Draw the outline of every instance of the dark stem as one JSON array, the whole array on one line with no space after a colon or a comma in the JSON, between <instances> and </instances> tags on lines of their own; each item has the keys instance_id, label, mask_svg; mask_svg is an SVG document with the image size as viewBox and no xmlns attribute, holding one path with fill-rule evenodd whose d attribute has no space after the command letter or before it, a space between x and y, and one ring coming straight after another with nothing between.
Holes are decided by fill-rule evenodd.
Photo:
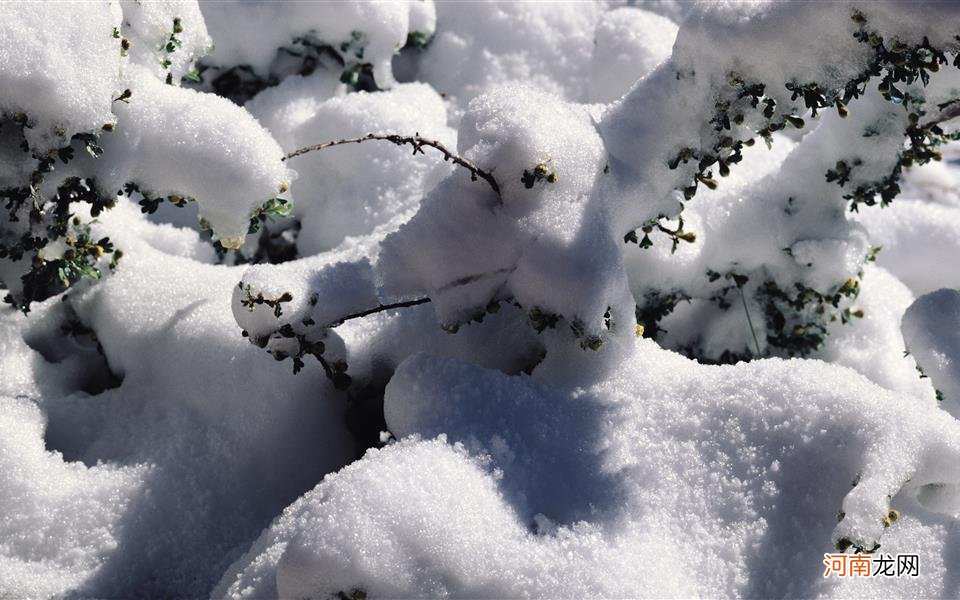
<instances>
[{"instance_id":1,"label":"dark stem","mask_svg":"<svg viewBox=\"0 0 960 600\"><path fill-rule=\"evenodd\" d=\"M417 299L388 304L382 304L375 307L360 312L349 314L341 318L337 321L326 326L332 328L336 327L349 320L360 318L373 314L393 309L410 307L431 302L430 297L423 297Z\"/></svg>"},{"instance_id":2,"label":"dark stem","mask_svg":"<svg viewBox=\"0 0 960 600\"><path fill-rule=\"evenodd\" d=\"M761 358L761 353L758 341L749 311L746 304L745 297L742 287L738 284L737 286L740 293L743 305L748 323L755 345L757 352L757 356Z\"/></svg>"},{"instance_id":3,"label":"dark stem","mask_svg":"<svg viewBox=\"0 0 960 600\"><path fill-rule=\"evenodd\" d=\"M960 98L955 98L938 105L940 112L936 116L929 124L942 123L960 117Z\"/></svg>"},{"instance_id":4,"label":"dark stem","mask_svg":"<svg viewBox=\"0 0 960 600\"><path fill-rule=\"evenodd\" d=\"M492 174L482 169L471 161L458 155L436 140L431 140L421 137L418 133L412 136L403 136L395 134L378 134L370 133L360 137L335 140L301 148L291 152L282 159L287 160L310 152L344 144L357 143L373 140L388 141L399 146L406 144L413 146L413 154L424 154L422 149L424 146L431 147L441 152L445 161L450 161L468 170L471 174L471 179L475 181L479 178L487 182L501 200L501 194L499 186Z\"/></svg>"}]
</instances>

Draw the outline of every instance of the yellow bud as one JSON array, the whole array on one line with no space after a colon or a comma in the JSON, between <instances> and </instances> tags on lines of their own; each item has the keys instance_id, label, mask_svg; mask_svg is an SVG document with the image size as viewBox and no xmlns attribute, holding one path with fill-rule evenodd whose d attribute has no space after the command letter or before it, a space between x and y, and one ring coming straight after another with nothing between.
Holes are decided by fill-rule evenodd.
<instances>
[{"instance_id":1,"label":"yellow bud","mask_svg":"<svg viewBox=\"0 0 960 600\"><path fill-rule=\"evenodd\" d=\"M243 245L244 241L244 237L240 236L236 237L230 237L220 238L219 241L222 247L226 249L239 249Z\"/></svg>"},{"instance_id":2,"label":"yellow bud","mask_svg":"<svg viewBox=\"0 0 960 600\"><path fill-rule=\"evenodd\" d=\"M642 337L645 331L645 327L641 324L637 324L635 329L635 333L636 337Z\"/></svg>"}]
</instances>

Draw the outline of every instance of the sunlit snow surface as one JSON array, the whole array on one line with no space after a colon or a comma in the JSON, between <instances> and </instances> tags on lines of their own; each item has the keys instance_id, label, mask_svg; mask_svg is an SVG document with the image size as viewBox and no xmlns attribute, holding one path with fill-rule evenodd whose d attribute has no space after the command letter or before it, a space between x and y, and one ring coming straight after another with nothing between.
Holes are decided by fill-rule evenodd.
<instances>
[{"instance_id":1,"label":"sunlit snow surface","mask_svg":"<svg viewBox=\"0 0 960 600\"><path fill-rule=\"evenodd\" d=\"M787 226L767 197L795 188L815 196L825 184L780 177L782 167L828 156L839 133L825 127L800 137L776 136L770 152L759 143L716 192L700 194L683 215L700 238L672 254L664 243L643 254L611 237L620 216L674 207L672 195L641 202L637 194L669 185L604 180L612 159L622 167L669 142L657 137L647 149L627 109L652 109L656 91L634 84L670 57L684 3L440 3L414 1L381 3L104 3L0 5L0 110L37 114L37 143L117 123L100 159L79 159L57 174L91 168L105 189L133 180L158 195L190 195L216 237L240 242L253 209L288 185L302 229L295 243L302 258L281 265L229 266L218 263L208 236L182 217L147 216L126 199L100 216L93 229L125 252L117 271L34 306L29 315L0 307L0 597L322 597L362 590L372 597L852 597L953 597L960 589L960 260L960 152L948 146L944 162L910 170L893 206L866 208L829 235L795 247L796 255L834 258L811 278L863 268L862 318L834 332L813 360L768 359L732 366L705 366L633 336L633 298L651 286L687 285L720 259L791 271L778 243L832 221L821 213ZM389 91L351 92L329 70L287 77L240 107L212 94L163 83L167 72L182 76L214 45L208 64L269 69L278 47L311 30L338 40L363 30L377 80ZM282 322L301 332L361 307L426 293L434 303L347 322L324 338L331 357L344 358L357 385L381 391L389 444L369 451L351 428L356 408L311 359L298 375L240 335L268 335ZM597 353L555 333L536 334L511 304L451 336L439 324L460 320L501 289L520 302L567 314L612 314L622 327ZM373 132L421 134L457 150L501 176L503 208L492 212L496 194L427 148L425 157L384 142L340 147L282 162L282 154L311 143ZM920 578L824 579L823 554L843 537L886 553L919 554ZM719 348L750 335L741 311L721 317L692 301L664 320L669 346L696 335ZM746 29L741 7L702 9L680 48L685 60L720 46L688 42L710 18L722 34ZM281 318L243 306L239 281L268 294L293 292ZM561 176L554 186L525 190L519 174L542 159ZM160 50L174 16L185 22L181 49L165 68ZM410 32L436 32L428 48L392 57ZM854 254L867 245L883 246L875 265ZM119 56L113 26L134 44L127 57ZM0 182L21 176L15 162L0 162ZM759 70L778 61L759 52L750 58ZM761 8L751 9L756 23L778 22ZM450 288L450 281L479 275L475 285ZM893 508L902 516L887 529L881 519ZM134 91L129 104L112 100L127 86ZM634 174L657 177L668 172L659 165ZM827 12L804 22L832 24ZM606 105L630 93L634 104ZM682 124L659 123L652 136Z\"/></svg>"}]
</instances>

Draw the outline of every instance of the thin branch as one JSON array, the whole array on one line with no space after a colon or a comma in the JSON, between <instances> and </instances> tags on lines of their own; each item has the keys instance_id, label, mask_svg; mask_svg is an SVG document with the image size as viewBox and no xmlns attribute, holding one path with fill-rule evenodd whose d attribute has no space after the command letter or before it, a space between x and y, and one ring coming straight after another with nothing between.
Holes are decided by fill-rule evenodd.
<instances>
[{"instance_id":1,"label":"thin branch","mask_svg":"<svg viewBox=\"0 0 960 600\"><path fill-rule=\"evenodd\" d=\"M747 320L756 348L758 358L762 356L760 349L758 340L746 302L742 286L738 282L737 286L740 293L743 306Z\"/></svg>"},{"instance_id":2,"label":"thin branch","mask_svg":"<svg viewBox=\"0 0 960 600\"><path fill-rule=\"evenodd\" d=\"M431 302L430 297L423 297L417 299L389 304L381 305L355 313L349 314L326 326L332 328L336 327L349 320L360 318L373 314L393 309L410 307Z\"/></svg>"},{"instance_id":3,"label":"thin branch","mask_svg":"<svg viewBox=\"0 0 960 600\"><path fill-rule=\"evenodd\" d=\"M960 98L955 98L938 105L940 112L930 121L923 125L926 126L942 123L949 121L960 116Z\"/></svg>"},{"instance_id":4,"label":"thin branch","mask_svg":"<svg viewBox=\"0 0 960 600\"><path fill-rule=\"evenodd\" d=\"M475 181L480 178L487 182L501 200L501 194L499 186L492 174L488 171L483 170L471 161L458 155L436 140L431 140L421 137L418 133L412 136L403 136L395 134L378 134L370 133L360 137L335 140L301 148L291 152L282 159L287 160L310 152L344 144L357 143L373 140L388 141L398 146L409 144L413 147L413 154L423 154L423 146L431 147L443 153L444 161L450 161L468 170L471 174L471 179Z\"/></svg>"}]
</instances>

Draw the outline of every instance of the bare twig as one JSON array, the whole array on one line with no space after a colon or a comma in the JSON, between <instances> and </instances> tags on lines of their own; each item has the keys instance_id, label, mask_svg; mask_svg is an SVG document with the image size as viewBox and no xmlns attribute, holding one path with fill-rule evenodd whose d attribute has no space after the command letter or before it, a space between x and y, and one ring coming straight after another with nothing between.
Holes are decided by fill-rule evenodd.
<instances>
[{"instance_id":1,"label":"bare twig","mask_svg":"<svg viewBox=\"0 0 960 600\"><path fill-rule=\"evenodd\" d=\"M336 327L349 320L360 318L373 314L393 309L410 307L431 302L430 297L423 297L412 300L383 305L383 304L359 312L346 315L342 317L337 321L326 326L332 328Z\"/></svg>"},{"instance_id":2,"label":"bare twig","mask_svg":"<svg viewBox=\"0 0 960 600\"><path fill-rule=\"evenodd\" d=\"M757 352L757 356L758 358L762 356L760 349L758 340L746 302L742 286L737 282L737 287L739 291L749 327L754 341Z\"/></svg>"},{"instance_id":3,"label":"bare twig","mask_svg":"<svg viewBox=\"0 0 960 600\"><path fill-rule=\"evenodd\" d=\"M938 105L940 112L934 116L935 117L925 124L925 126L942 123L949 121L960 116L960 98L955 98Z\"/></svg>"},{"instance_id":4,"label":"bare twig","mask_svg":"<svg viewBox=\"0 0 960 600\"><path fill-rule=\"evenodd\" d=\"M500 200L501 194L499 186L492 174L488 171L483 170L471 161L458 155L436 140L431 140L421 137L418 133L412 136L405 136L394 134L378 134L370 133L359 137L335 140L300 148L286 155L282 160L287 160L310 152L344 144L357 143L373 140L388 141L399 146L406 144L413 146L413 154L423 154L423 146L431 147L443 153L444 161L450 161L468 170L471 174L471 179L475 181L479 178L487 182Z\"/></svg>"}]
</instances>

